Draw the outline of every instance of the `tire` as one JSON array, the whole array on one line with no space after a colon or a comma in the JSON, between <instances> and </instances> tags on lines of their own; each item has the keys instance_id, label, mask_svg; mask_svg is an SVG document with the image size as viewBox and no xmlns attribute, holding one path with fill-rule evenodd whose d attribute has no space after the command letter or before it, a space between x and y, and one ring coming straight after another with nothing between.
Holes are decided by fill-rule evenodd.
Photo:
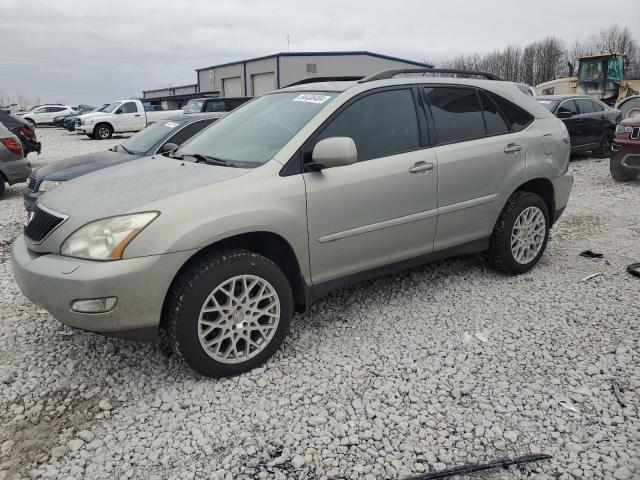
<instances>
[{"instance_id":1,"label":"tire","mask_svg":"<svg viewBox=\"0 0 640 480\"><path fill-rule=\"evenodd\" d=\"M503 209L494 228L487 253L487 259L490 267L496 270L514 275L524 273L536 265L543 254L548 240L551 223L547 205L541 197L533 193L522 191L517 191L509 199ZM516 258L512 244L514 227L522 214L526 225L526 217L531 214L534 227L530 227L535 231L537 227L540 236L541 235L542 221L541 214L544 219L544 235L540 242L539 237L535 248L525 248L520 259ZM528 235L525 231L525 246L532 246L535 235Z\"/></svg>"},{"instance_id":2,"label":"tire","mask_svg":"<svg viewBox=\"0 0 640 480\"><path fill-rule=\"evenodd\" d=\"M613 137L613 134L609 132L602 134L599 144L599 147L593 150L592 152L595 157L600 159L609 158L611 150L611 146Z\"/></svg>"},{"instance_id":3,"label":"tire","mask_svg":"<svg viewBox=\"0 0 640 480\"><path fill-rule=\"evenodd\" d=\"M95 139L103 140L112 138L113 133L113 129L110 125L105 123L102 123L95 126L93 133Z\"/></svg>"},{"instance_id":4,"label":"tire","mask_svg":"<svg viewBox=\"0 0 640 480\"><path fill-rule=\"evenodd\" d=\"M640 117L640 97L634 98L628 100L618 107L621 112L622 118L623 119Z\"/></svg>"},{"instance_id":5,"label":"tire","mask_svg":"<svg viewBox=\"0 0 640 480\"><path fill-rule=\"evenodd\" d=\"M30 118L25 118L26 121L29 122L29 123L34 129L36 126L36 124L34 120Z\"/></svg>"},{"instance_id":6,"label":"tire","mask_svg":"<svg viewBox=\"0 0 640 480\"><path fill-rule=\"evenodd\" d=\"M90 134L86 134L87 137L91 139L96 139L95 135L92 133Z\"/></svg>"},{"instance_id":7,"label":"tire","mask_svg":"<svg viewBox=\"0 0 640 480\"><path fill-rule=\"evenodd\" d=\"M203 257L186 269L175 281L168 295L162 322L162 336L168 340L172 350L180 355L190 367L205 376L217 378L237 375L255 368L274 355L287 334L294 309L292 291L286 276L274 262L258 254L245 250L223 250ZM208 352L200 339L200 334L204 334L203 342L214 342ZM259 315L255 308L269 309L269 315ZM253 309L253 320L244 309ZM256 303L255 297L269 295ZM264 330L268 323L274 324L272 329ZM234 303L232 297L242 300ZM232 290L235 295L230 295L227 290ZM238 349L243 355L238 359ZM242 295L246 291L250 296ZM210 309L203 313L204 308Z\"/></svg>"},{"instance_id":8,"label":"tire","mask_svg":"<svg viewBox=\"0 0 640 480\"><path fill-rule=\"evenodd\" d=\"M629 182L635 180L639 175L638 171L623 167L620 161L614 161L613 158L610 162L610 173L613 179L619 182Z\"/></svg>"},{"instance_id":9,"label":"tire","mask_svg":"<svg viewBox=\"0 0 640 480\"><path fill-rule=\"evenodd\" d=\"M5 191L5 180L1 174L0 175L0 198L2 197Z\"/></svg>"}]
</instances>

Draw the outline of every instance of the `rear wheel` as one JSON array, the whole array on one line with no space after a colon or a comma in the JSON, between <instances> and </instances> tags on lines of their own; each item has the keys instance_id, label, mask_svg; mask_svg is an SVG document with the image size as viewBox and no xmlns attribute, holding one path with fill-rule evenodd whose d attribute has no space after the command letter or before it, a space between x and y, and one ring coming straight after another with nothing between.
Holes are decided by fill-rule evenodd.
<instances>
[{"instance_id":1,"label":"rear wheel","mask_svg":"<svg viewBox=\"0 0 640 480\"><path fill-rule=\"evenodd\" d=\"M163 323L164 333L174 351L181 355L189 366L203 375L216 378L235 375L248 371L263 363L275 353L286 336L293 312L293 300L291 288L286 276L273 261L247 250L224 250L204 257L181 274L170 291Z\"/></svg>"},{"instance_id":2,"label":"rear wheel","mask_svg":"<svg viewBox=\"0 0 640 480\"><path fill-rule=\"evenodd\" d=\"M537 264L545 250L551 225L547 205L541 197L531 192L516 191L507 202L494 228L490 241L490 245L487 254L488 263L493 269L512 274L520 274L529 270Z\"/></svg>"},{"instance_id":3,"label":"rear wheel","mask_svg":"<svg viewBox=\"0 0 640 480\"><path fill-rule=\"evenodd\" d=\"M91 139L95 139L96 138L94 134L92 133L88 134L86 134L87 137Z\"/></svg>"},{"instance_id":4,"label":"rear wheel","mask_svg":"<svg viewBox=\"0 0 640 480\"><path fill-rule=\"evenodd\" d=\"M601 136L598 148L594 149L592 153L597 158L608 158L610 154L613 135L609 131Z\"/></svg>"},{"instance_id":5,"label":"rear wheel","mask_svg":"<svg viewBox=\"0 0 640 480\"><path fill-rule=\"evenodd\" d=\"M93 132L94 138L101 139L110 139L113 134L113 129L109 124L103 123L104 124L99 124L95 127Z\"/></svg>"}]
</instances>

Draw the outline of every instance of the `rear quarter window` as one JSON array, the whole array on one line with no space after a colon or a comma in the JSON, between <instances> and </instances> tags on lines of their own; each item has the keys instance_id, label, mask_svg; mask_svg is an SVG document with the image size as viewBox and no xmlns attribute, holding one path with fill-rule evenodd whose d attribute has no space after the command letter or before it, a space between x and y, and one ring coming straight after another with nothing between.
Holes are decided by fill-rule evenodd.
<instances>
[{"instance_id":1,"label":"rear quarter window","mask_svg":"<svg viewBox=\"0 0 640 480\"><path fill-rule=\"evenodd\" d=\"M492 93L487 93L497 105L502 112L506 122L510 130L516 132L524 129L533 121L534 117L529 112L509 101L499 95Z\"/></svg>"}]
</instances>

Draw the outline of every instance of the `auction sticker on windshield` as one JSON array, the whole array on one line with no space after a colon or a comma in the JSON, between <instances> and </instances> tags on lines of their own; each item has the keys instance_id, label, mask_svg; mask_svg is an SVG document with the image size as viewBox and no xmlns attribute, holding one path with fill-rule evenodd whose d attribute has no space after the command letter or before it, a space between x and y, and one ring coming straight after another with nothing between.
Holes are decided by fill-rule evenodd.
<instances>
[{"instance_id":1,"label":"auction sticker on windshield","mask_svg":"<svg viewBox=\"0 0 640 480\"><path fill-rule=\"evenodd\" d=\"M178 126L179 124L180 123L172 122L167 122L163 125L169 128L174 128Z\"/></svg>"},{"instance_id":2,"label":"auction sticker on windshield","mask_svg":"<svg viewBox=\"0 0 640 480\"><path fill-rule=\"evenodd\" d=\"M302 94L292 99L292 101L301 102L313 103L317 104L321 104L330 99L332 97L318 94Z\"/></svg>"}]
</instances>

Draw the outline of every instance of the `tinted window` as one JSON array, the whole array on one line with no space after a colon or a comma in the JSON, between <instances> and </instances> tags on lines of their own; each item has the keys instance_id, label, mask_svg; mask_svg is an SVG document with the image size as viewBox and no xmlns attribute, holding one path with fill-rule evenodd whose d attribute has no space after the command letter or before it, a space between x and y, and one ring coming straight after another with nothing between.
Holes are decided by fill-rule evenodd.
<instances>
[{"instance_id":1,"label":"tinted window","mask_svg":"<svg viewBox=\"0 0 640 480\"><path fill-rule=\"evenodd\" d=\"M594 111L593 102L589 99L576 99L576 102L579 110L581 114L589 113L593 113Z\"/></svg>"},{"instance_id":2,"label":"tinted window","mask_svg":"<svg viewBox=\"0 0 640 480\"><path fill-rule=\"evenodd\" d=\"M578 111L576 106L574 100L564 100L560 105L556 113L557 114L561 112L569 112L574 115L578 114Z\"/></svg>"},{"instance_id":3,"label":"tinted window","mask_svg":"<svg viewBox=\"0 0 640 480\"><path fill-rule=\"evenodd\" d=\"M483 116L478 97L475 90L466 88L440 87L425 88L435 126L438 143L451 143L481 137L485 135Z\"/></svg>"},{"instance_id":4,"label":"tinted window","mask_svg":"<svg viewBox=\"0 0 640 480\"><path fill-rule=\"evenodd\" d=\"M492 135L509 132L509 128L501 113L491 98L484 92L479 92L486 124L486 131L487 135Z\"/></svg>"},{"instance_id":5,"label":"tinted window","mask_svg":"<svg viewBox=\"0 0 640 480\"><path fill-rule=\"evenodd\" d=\"M605 107L597 102L593 101L592 100L594 111L597 112L605 111Z\"/></svg>"},{"instance_id":6,"label":"tinted window","mask_svg":"<svg viewBox=\"0 0 640 480\"><path fill-rule=\"evenodd\" d=\"M530 123L533 121L533 116L525 110L500 96L492 93L487 93L494 101L502 112L511 131L519 131L525 128Z\"/></svg>"},{"instance_id":7,"label":"tinted window","mask_svg":"<svg viewBox=\"0 0 640 480\"><path fill-rule=\"evenodd\" d=\"M229 111L234 109L247 102L249 100L245 99L239 99L235 100L228 100L227 102Z\"/></svg>"},{"instance_id":8,"label":"tinted window","mask_svg":"<svg viewBox=\"0 0 640 480\"><path fill-rule=\"evenodd\" d=\"M48 110L50 112L59 112L67 109L64 107L49 107Z\"/></svg>"},{"instance_id":9,"label":"tinted window","mask_svg":"<svg viewBox=\"0 0 640 480\"><path fill-rule=\"evenodd\" d=\"M123 114L124 113L134 113L138 111L138 110L137 106L135 102L125 102L120 108Z\"/></svg>"},{"instance_id":10,"label":"tinted window","mask_svg":"<svg viewBox=\"0 0 640 480\"><path fill-rule=\"evenodd\" d=\"M206 120L194 122L188 125L179 131L174 135L168 139L168 142L178 144L176 145L181 145L203 129L217 119L208 119Z\"/></svg>"},{"instance_id":11,"label":"tinted window","mask_svg":"<svg viewBox=\"0 0 640 480\"><path fill-rule=\"evenodd\" d=\"M225 105L224 101L210 101L212 102L207 102L205 109L206 112L222 112L226 111Z\"/></svg>"},{"instance_id":12,"label":"tinted window","mask_svg":"<svg viewBox=\"0 0 640 480\"><path fill-rule=\"evenodd\" d=\"M420 146L418 125L416 112L412 93L407 89L378 92L368 95L357 100L340 112L318 136L317 141L332 137L351 137L357 146L358 160L362 160L390 155L414 149Z\"/></svg>"}]
</instances>

